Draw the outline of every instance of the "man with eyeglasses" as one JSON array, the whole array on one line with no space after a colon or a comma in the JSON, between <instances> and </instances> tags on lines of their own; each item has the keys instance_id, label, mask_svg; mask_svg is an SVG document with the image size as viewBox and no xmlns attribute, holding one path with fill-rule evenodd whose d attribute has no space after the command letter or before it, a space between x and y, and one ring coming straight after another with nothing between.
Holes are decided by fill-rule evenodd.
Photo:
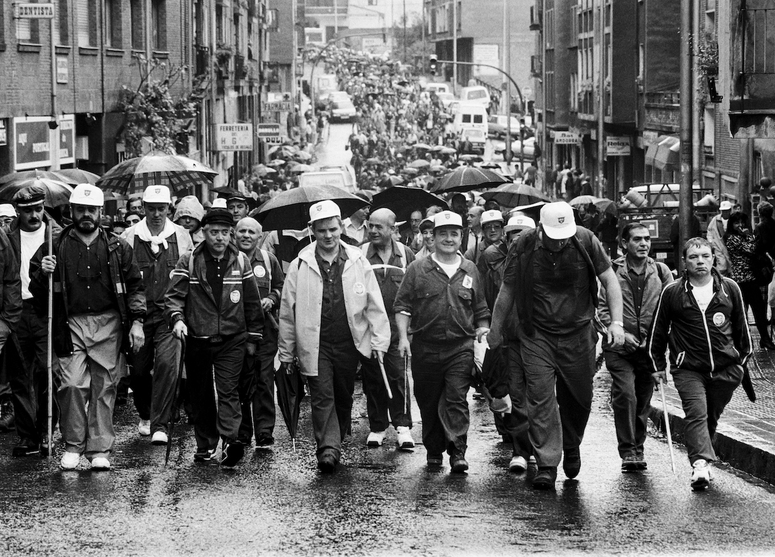
<instances>
[{"instance_id":1,"label":"man with eyeglasses","mask_svg":"<svg viewBox=\"0 0 775 557\"><path fill-rule=\"evenodd\" d=\"M193 250L193 243L187 230L175 224L167 217L171 199L169 188L162 185L151 185L144 190L143 199L145 218L124 233L123 238L132 248L144 282L147 311L144 328L146 343L130 360L132 364L130 379L134 403L140 418L138 433L143 436L152 436L151 442L156 445L165 445L168 441L166 430L175 397L175 388L180 359L180 342L172 334L163 317L164 299L171 274L181 255Z\"/></svg>"},{"instance_id":2,"label":"man with eyeglasses","mask_svg":"<svg viewBox=\"0 0 775 557\"><path fill-rule=\"evenodd\" d=\"M611 397L622 472L632 472L644 470L648 467L644 455L644 445L647 433L648 413L653 392L652 368L646 344L662 289L672 281L672 274L666 265L650 258L651 240L648 228L643 223L634 222L626 224L621 233L621 245L626 255L613 261L612 265L622 293L624 332L624 345L615 347L603 339L603 351L607 367L612 377ZM604 287L600 289L599 317L607 328L612 320Z\"/></svg>"},{"instance_id":3,"label":"man with eyeglasses","mask_svg":"<svg viewBox=\"0 0 775 557\"><path fill-rule=\"evenodd\" d=\"M30 268L30 288L40 313L44 315L48 289L48 275L54 273L54 348L60 359L62 375L57 397L60 408L60 426L66 449L59 466L64 470L76 470L83 453L90 460L92 471L109 471L111 464L109 460L115 441L113 413L121 370L117 365L124 335L128 330L128 344L136 352L144 345L143 323L146 311L143 281L131 248L126 242L102 230L99 225L104 199L103 191L93 185L81 184L76 187L69 198L73 223L64 229L54 247L54 253L38 258L47 251L44 246L33 259Z\"/></svg>"}]
</instances>

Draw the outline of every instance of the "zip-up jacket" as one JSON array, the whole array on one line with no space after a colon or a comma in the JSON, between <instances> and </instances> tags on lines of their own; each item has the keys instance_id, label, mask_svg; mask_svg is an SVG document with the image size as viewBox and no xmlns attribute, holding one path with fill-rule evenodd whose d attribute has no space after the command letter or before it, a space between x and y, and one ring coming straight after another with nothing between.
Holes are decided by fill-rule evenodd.
<instances>
[{"instance_id":1,"label":"zip-up jacket","mask_svg":"<svg viewBox=\"0 0 775 557\"><path fill-rule=\"evenodd\" d=\"M264 313L266 327L273 330L278 330L278 324L277 322L281 297L285 276L278 260L275 256L267 251L256 248L250 257L250 265L258 287L261 299L268 298L273 302L272 310Z\"/></svg>"},{"instance_id":2,"label":"zip-up jacket","mask_svg":"<svg viewBox=\"0 0 775 557\"><path fill-rule=\"evenodd\" d=\"M13 250L11 241L4 231L0 230L0 304L0 319L13 333L20 318L22 309L21 280L19 270L19 261Z\"/></svg>"},{"instance_id":3,"label":"zip-up jacket","mask_svg":"<svg viewBox=\"0 0 775 557\"><path fill-rule=\"evenodd\" d=\"M648 348L654 370L663 372L666 368L665 351L669 344L671 373L680 373L681 369L712 374L733 365L744 365L752 352L752 345L745 307L739 287L734 281L721 275L713 268L712 273L714 294L704 314L700 309L692 293L693 288L685 276L665 287L660 297L651 331Z\"/></svg>"},{"instance_id":4,"label":"zip-up jacket","mask_svg":"<svg viewBox=\"0 0 775 557\"><path fill-rule=\"evenodd\" d=\"M98 233L108 245L108 258L107 263L110 270L110 282L117 304L123 330L122 350L129 350L128 336L132 321L136 319L144 319L146 314L146 305L143 282L131 248L125 241L113 235L109 235L102 229ZM53 344L56 354L61 357L69 356L74 351L69 325L69 308L67 298L67 290L62 284L62 274L61 270L65 257L62 239L73 231L73 224L63 229L53 246L58 263L54 272L54 331ZM42 256L48 255L48 248L45 242L30 261L30 289L38 315L45 315L47 310L48 276L41 269Z\"/></svg>"},{"instance_id":5,"label":"zip-up jacket","mask_svg":"<svg viewBox=\"0 0 775 557\"><path fill-rule=\"evenodd\" d=\"M623 321L625 331L632 334L641 344L648 338L659 298L663 288L672 281L672 274L667 266L650 258L646 262L644 272L644 288L640 308L635 307L635 300L634 287L629 270L626 257L621 257L612 262L612 266L621 289L623 305ZM598 316L607 329L612 321L607 303L607 294L605 288L601 287L599 291L599 297ZM604 335L603 341L605 350L621 353L627 352L623 346L616 349L611 348L607 343L607 339Z\"/></svg>"},{"instance_id":6,"label":"zip-up jacket","mask_svg":"<svg viewBox=\"0 0 775 557\"><path fill-rule=\"evenodd\" d=\"M264 326L264 315L260 301L260 295L247 256L237 250L233 243L229 243L224 256L228 262L224 272L221 300L217 304L211 286L207 281L205 257L206 243L202 243L192 251L182 255L173 271L165 298L165 306L164 315L171 330L177 321L184 320L188 329L188 334L194 338L210 338L218 336L230 336L248 331L248 342L256 343L260 340Z\"/></svg>"},{"instance_id":7,"label":"zip-up jacket","mask_svg":"<svg viewBox=\"0 0 775 557\"><path fill-rule=\"evenodd\" d=\"M297 259L292 262L287 273L282 295L279 329L278 355L281 362L290 363L297 355L304 375L317 376L320 341L323 280L315 255L316 242L301 250ZM390 345L390 325L381 292L373 270L359 248L350 246L340 241L340 249L345 250L347 257L342 274L343 292L349 327L356 347L363 356L370 357L373 350L387 352Z\"/></svg>"}]
</instances>

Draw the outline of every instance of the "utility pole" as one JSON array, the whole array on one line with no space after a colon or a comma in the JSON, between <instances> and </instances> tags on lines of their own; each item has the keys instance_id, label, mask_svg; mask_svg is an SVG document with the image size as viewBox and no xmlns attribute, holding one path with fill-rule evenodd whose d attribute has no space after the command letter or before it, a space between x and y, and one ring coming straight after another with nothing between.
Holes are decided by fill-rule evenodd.
<instances>
[{"instance_id":1,"label":"utility pole","mask_svg":"<svg viewBox=\"0 0 775 557\"><path fill-rule=\"evenodd\" d=\"M501 60L507 74L511 69L510 44L510 19L509 0L503 0L503 18L504 16L502 46L503 52ZM511 127L510 106L510 101L511 87L509 79L508 80L505 75L503 80L506 100L505 104L506 108L505 112L506 116L506 133L504 151L504 160L507 166L507 169L513 158L511 146L512 131ZM520 158L520 169L522 166L522 161Z\"/></svg>"},{"instance_id":2,"label":"utility pole","mask_svg":"<svg viewBox=\"0 0 775 557\"><path fill-rule=\"evenodd\" d=\"M338 36L338 4L337 0L333 0L334 18L334 37Z\"/></svg>"},{"instance_id":3,"label":"utility pole","mask_svg":"<svg viewBox=\"0 0 775 557\"><path fill-rule=\"evenodd\" d=\"M407 25L406 4L406 0L403 0L403 60L404 64L407 64Z\"/></svg>"},{"instance_id":4,"label":"utility pole","mask_svg":"<svg viewBox=\"0 0 775 557\"><path fill-rule=\"evenodd\" d=\"M541 74L542 118L541 125L542 141L541 145L543 153L543 176L544 188L548 187L546 183L546 178L549 173L548 162L548 138L547 115L547 107L548 97L547 93L546 64L546 17L547 13L546 6L546 0L542 0L542 14L540 35L541 61Z\"/></svg>"},{"instance_id":5,"label":"utility pole","mask_svg":"<svg viewBox=\"0 0 775 557\"><path fill-rule=\"evenodd\" d=\"M453 82L452 84L453 92L457 93L457 86L458 78L457 65L456 63L458 59L457 44L457 22L458 18L457 9L457 0L453 0L453 46L453 60L456 64L453 64Z\"/></svg>"},{"instance_id":6,"label":"utility pole","mask_svg":"<svg viewBox=\"0 0 775 557\"><path fill-rule=\"evenodd\" d=\"M605 100L606 64L607 52L605 46L605 6L606 0L598 0L599 4L599 50L598 101L597 144L597 181L596 188L598 196L607 196L609 193L602 190L602 186L605 173L605 162L606 144L604 132L605 108Z\"/></svg>"},{"instance_id":7,"label":"utility pole","mask_svg":"<svg viewBox=\"0 0 775 557\"><path fill-rule=\"evenodd\" d=\"M693 112L692 101L692 46L690 42L692 27L692 0L681 0L680 36L680 157L681 170L679 204L679 233L681 245L690 238L693 217L692 180L692 116ZM684 266L679 261L679 271Z\"/></svg>"}]
</instances>

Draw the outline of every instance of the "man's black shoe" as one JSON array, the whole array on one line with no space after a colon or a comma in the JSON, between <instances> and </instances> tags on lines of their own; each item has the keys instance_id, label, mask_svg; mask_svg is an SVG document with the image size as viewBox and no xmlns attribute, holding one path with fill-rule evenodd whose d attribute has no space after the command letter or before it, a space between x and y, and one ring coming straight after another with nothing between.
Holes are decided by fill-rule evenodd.
<instances>
[{"instance_id":1,"label":"man's black shoe","mask_svg":"<svg viewBox=\"0 0 775 557\"><path fill-rule=\"evenodd\" d=\"M232 442L225 442L222 449L221 463L221 467L232 468L244 457L244 445L237 441Z\"/></svg>"},{"instance_id":2,"label":"man's black shoe","mask_svg":"<svg viewBox=\"0 0 775 557\"><path fill-rule=\"evenodd\" d=\"M40 448L38 444L31 441L25 440L21 440L12 450L12 456L17 457L36 456L40 455Z\"/></svg>"},{"instance_id":3,"label":"man's black shoe","mask_svg":"<svg viewBox=\"0 0 775 557\"><path fill-rule=\"evenodd\" d=\"M451 471L453 473L464 473L468 471L469 466L466 460L462 455L451 457L450 461Z\"/></svg>"},{"instance_id":4,"label":"man's black shoe","mask_svg":"<svg viewBox=\"0 0 775 557\"><path fill-rule=\"evenodd\" d=\"M317 466L320 471L325 474L329 474L334 473L337 465L336 459L333 454L326 453L322 453L318 458Z\"/></svg>"},{"instance_id":5,"label":"man's black shoe","mask_svg":"<svg viewBox=\"0 0 775 557\"><path fill-rule=\"evenodd\" d=\"M563 469L568 479L573 479L577 477L580 471L581 463L580 450L578 446L574 448L565 450L563 460Z\"/></svg>"},{"instance_id":6,"label":"man's black shoe","mask_svg":"<svg viewBox=\"0 0 775 557\"><path fill-rule=\"evenodd\" d=\"M270 435L259 435L256 440L256 449L261 448L266 448L274 444L274 438Z\"/></svg>"},{"instance_id":7,"label":"man's black shoe","mask_svg":"<svg viewBox=\"0 0 775 557\"><path fill-rule=\"evenodd\" d=\"M216 451L215 449L199 448L194 455L194 460L197 462L210 462L215 455Z\"/></svg>"},{"instance_id":8,"label":"man's black shoe","mask_svg":"<svg viewBox=\"0 0 775 557\"><path fill-rule=\"evenodd\" d=\"M555 484L557 475L557 471L555 467L540 467L533 480L532 485L533 489L546 490L555 489Z\"/></svg>"}]
</instances>

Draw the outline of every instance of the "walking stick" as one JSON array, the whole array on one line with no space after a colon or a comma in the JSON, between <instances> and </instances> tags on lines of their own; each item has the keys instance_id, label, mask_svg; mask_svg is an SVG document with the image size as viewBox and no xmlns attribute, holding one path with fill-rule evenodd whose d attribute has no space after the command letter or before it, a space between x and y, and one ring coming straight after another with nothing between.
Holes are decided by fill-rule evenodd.
<instances>
[{"instance_id":1,"label":"walking stick","mask_svg":"<svg viewBox=\"0 0 775 557\"><path fill-rule=\"evenodd\" d=\"M165 458L165 467L167 466L171 452L172 440L172 435L177 414L179 410L178 402L179 396L179 390L185 363L186 345L185 338L181 338L181 354L178 372L175 384L174 391L173 405L170 412L169 420L167 426L167 433L168 437Z\"/></svg>"},{"instance_id":2,"label":"walking stick","mask_svg":"<svg viewBox=\"0 0 775 557\"><path fill-rule=\"evenodd\" d=\"M53 333L53 273L48 275L48 305L47 328L47 379L48 385L47 408L47 432L48 456L50 457L53 452L53 343L52 339ZM47 224L47 232L48 254L53 256L53 235L51 223Z\"/></svg>"},{"instance_id":3,"label":"walking stick","mask_svg":"<svg viewBox=\"0 0 775 557\"><path fill-rule=\"evenodd\" d=\"M665 421L667 440L669 448L671 463L672 470L674 474L676 473L675 464L675 460L672 442L669 417L667 409L665 396L664 389L664 385L661 380L659 383L659 387L663 409Z\"/></svg>"},{"instance_id":4,"label":"walking stick","mask_svg":"<svg viewBox=\"0 0 775 557\"><path fill-rule=\"evenodd\" d=\"M392 391L389 384L388 379L384 365L382 354L378 352L378 357L377 357L382 376L387 392L389 399L392 399L393 397Z\"/></svg>"},{"instance_id":5,"label":"walking stick","mask_svg":"<svg viewBox=\"0 0 775 557\"><path fill-rule=\"evenodd\" d=\"M408 415L409 396L407 395L408 391L407 388L408 378L408 374L411 373L411 360L408 354L405 354L404 360L405 364L404 375L404 413Z\"/></svg>"}]
</instances>

